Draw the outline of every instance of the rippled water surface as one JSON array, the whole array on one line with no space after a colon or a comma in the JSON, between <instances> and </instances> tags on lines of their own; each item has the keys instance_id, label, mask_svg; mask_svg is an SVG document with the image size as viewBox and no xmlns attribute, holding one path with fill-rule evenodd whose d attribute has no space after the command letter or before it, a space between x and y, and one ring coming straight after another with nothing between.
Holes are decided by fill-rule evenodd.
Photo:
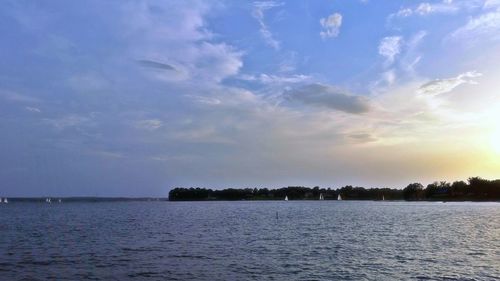
<instances>
[{"instance_id":1,"label":"rippled water surface","mask_svg":"<svg viewBox=\"0 0 500 281\"><path fill-rule=\"evenodd\" d=\"M433 203L329 201L285 201L279 202L138 202L45 204L39 203L15 203L0 205L0 280L47 280L125 280L129 279L174 280L445 280L500 280L500 203Z\"/></svg>"}]
</instances>

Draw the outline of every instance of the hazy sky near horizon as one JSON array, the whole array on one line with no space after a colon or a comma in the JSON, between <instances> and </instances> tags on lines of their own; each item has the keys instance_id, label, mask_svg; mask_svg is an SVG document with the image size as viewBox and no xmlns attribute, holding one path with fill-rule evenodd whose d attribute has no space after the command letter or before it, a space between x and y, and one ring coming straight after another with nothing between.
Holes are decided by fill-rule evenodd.
<instances>
[{"instance_id":1,"label":"hazy sky near horizon","mask_svg":"<svg viewBox=\"0 0 500 281\"><path fill-rule=\"evenodd\" d=\"M337 187L348 184L370 187L402 187L411 182L466 179L469 175L500 179L500 0L395 1L391 0L271 1L16 1L3 1L0 13L0 196L58 196L81 195L118 196L164 196L172 186L230 187L278 187L290 185Z\"/></svg>"}]
</instances>

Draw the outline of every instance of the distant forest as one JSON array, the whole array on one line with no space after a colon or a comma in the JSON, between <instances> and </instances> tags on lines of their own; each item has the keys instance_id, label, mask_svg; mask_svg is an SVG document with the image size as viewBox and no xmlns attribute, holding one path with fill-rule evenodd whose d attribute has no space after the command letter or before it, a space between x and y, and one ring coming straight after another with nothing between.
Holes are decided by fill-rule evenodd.
<instances>
[{"instance_id":1,"label":"distant forest","mask_svg":"<svg viewBox=\"0 0 500 281\"><path fill-rule=\"evenodd\" d=\"M220 190L215 190L203 188L174 188L169 193L169 201L193 201L216 200L282 200L286 197L290 200L317 200L322 196L326 200L337 200L339 194L343 200L401 200L416 201L420 200L439 201L500 201L500 180L489 180L478 177L470 177L467 182L461 181L456 181L452 183L443 181L430 184L425 187L419 183L411 183L403 189L375 188L354 187L349 185L337 189L314 187L292 186L275 189L261 188L247 188L241 189L231 188Z\"/></svg>"}]
</instances>

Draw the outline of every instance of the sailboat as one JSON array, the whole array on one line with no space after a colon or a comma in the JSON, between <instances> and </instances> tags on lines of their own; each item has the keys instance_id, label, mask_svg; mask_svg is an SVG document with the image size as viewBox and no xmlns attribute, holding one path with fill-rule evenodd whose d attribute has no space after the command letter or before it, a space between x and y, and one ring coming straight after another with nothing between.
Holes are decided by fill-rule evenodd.
<instances>
[{"instance_id":1,"label":"sailboat","mask_svg":"<svg viewBox=\"0 0 500 281\"><path fill-rule=\"evenodd\" d=\"M50 198L46 198L46 203L50 203L49 204L51 203L51 199Z\"/></svg>"},{"instance_id":2,"label":"sailboat","mask_svg":"<svg viewBox=\"0 0 500 281\"><path fill-rule=\"evenodd\" d=\"M3 200L0 196L0 204L1 202L2 204Z\"/></svg>"},{"instance_id":3,"label":"sailboat","mask_svg":"<svg viewBox=\"0 0 500 281\"><path fill-rule=\"evenodd\" d=\"M288 196L285 196L285 199L283 200L288 201Z\"/></svg>"},{"instance_id":4,"label":"sailboat","mask_svg":"<svg viewBox=\"0 0 500 281\"><path fill-rule=\"evenodd\" d=\"M60 199L59 198L58 203L62 203L62 200Z\"/></svg>"},{"instance_id":5,"label":"sailboat","mask_svg":"<svg viewBox=\"0 0 500 281\"><path fill-rule=\"evenodd\" d=\"M8 199L6 198L5 197L3 203L7 204L8 203Z\"/></svg>"},{"instance_id":6,"label":"sailboat","mask_svg":"<svg viewBox=\"0 0 500 281\"><path fill-rule=\"evenodd\" d=\"M338 194L337 200L342 200L342 198L340 194Z\"/></svg>"},{"instance_id":7,"label":"sailboat","mask_svg":"<svg viewBox=\"0 0 500 281\"><path fill-rule=\"evenodd\" d=\"M384 194L382 197L382 201L386 200L385 199Z\"/></svg>"},{"instance_id":8,"label":"sailboat","mask_svg":"<svg viewBox=\"0 0 500 281\"><path fill-rule=\"evenodd\" d=\"M324 197L322 193L321 192L319 199L320 200L324 200Z\"/></svg>"}]
</instances>

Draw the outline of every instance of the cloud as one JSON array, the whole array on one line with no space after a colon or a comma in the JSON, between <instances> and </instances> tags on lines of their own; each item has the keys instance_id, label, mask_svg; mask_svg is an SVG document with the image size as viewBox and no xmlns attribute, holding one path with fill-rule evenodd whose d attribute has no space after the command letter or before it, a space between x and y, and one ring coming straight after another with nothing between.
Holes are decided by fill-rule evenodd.
<instances>
[{"instance_id":1,"label":"cloud","mask_svg":"<svg viewBox=\"0 0 500 281\"><path fill-rule=\"evenodd\" d=\"M410 8L406 7L402 8L395 13L390 15L389 18L398 17L420 16L424 16L432 14L443 14L454 13L460 10L459 6L454 4L453 1L446 1L446 0L441 3L436 3L422 2L415 6Z\"/></svg>"},{"instance_id":2,"label":"cloud","mask_svg":"<svg viewBox=\"0 0 500 281\"><path fill-rule=\"evenodd\" d=\"M387 90L387 87L394 85L398 80L413 79L417 76L415 70L416 66L421 62L422 55L419 51L419 46L423 39L428 33L422 29L406 39L400 36L392 36L383 38L380 42L378 48L379 55L383 56L385 59L382 64L382 71L379 78L373 82L370 87L373 91Z\"/></svg>"},{"instance_id":3,"label":"cloud","mask_svg":"<svg viewBox=\"0 0 500 281\"><path fill-rule=\"evenodd\" d=\"M136 123L136 127L141 129L153 131L163 126L163 122L161 120L157 119L144 119L146 120L141 120L137 122Z\"/></svg>"},{"instance_id":4,"label":"cloud","mask_svg":"<svg viewBox=\"0 0 500 281\"><path fill-rule=\"evenodd\" d=\"M427 31L421 30L412 36L405 45L406 49L405 53L401 59L401 63L404 70L410 73L414 73L415 66L419 63L423 56L418 52L418 48L420 44L427 35Z\"/></svg>"},{"instance_id":5,"label":"cloud","mask_svg":"<svg viewBox=\"0 0 500 281\"><path fill-rule=\"evenodd\" d=\"M58 130L62 130L73 127L77 127L84 124L89 122L92 119L87 117L75 114L72 114L59 118L48 119L44 119L45 122L51 125L56 129Z\"/></svg>"},{"instance_id":6,"label":"cloud","mask_svg":"<svg viewBox=\"0 0 500 281\"><path fill-rule=\"evenodd\" d=\"M386 63L389 65L393 63L397 55L400 54L401 50L401 46L403 41L402 37L398 36L389 36L391 37L386 37L381 40L378 49L379 54L386 58Z\"/></svg>"},{"instance_id":7,"label":"cloud","mask_svg":"<svg viewBox=\"0 0 500 281\"><path fill-rule=\"evenodd\" d=\"M40 113L41 111L40 109L35 107L31 107L27 106L26 108L25 106L25 109L31 112L33 112Z\"/></svg>"},{"instance_id":8,"label":"cloud","mask_svg":"<svg viewBox=\"0 0 500 281\"><path fill-rule=\"evenodd\" d=\"M149 60L137 60L137 61L141 66L149 68L157 69L161 70L174 71L176 70L176 68L169 64L163 63L157 61Z\"/></svg>"},{"instance_id":9,"label":"cloud","mask_svg":"<svg viewBox=\"0 0 500 281\"><path fill-rule=\"evenodd\" d=\"M272 1L266 1L264 2L254 2L254 7L252 15L258 22L260 27L259 32L260 30L261 35L266 43L267 44L276 50L280 49L280 42L274 38L272 33L267 25L264 20L265 18L265 11L273 8L282 6L284 4Z\"/></svg>"},{"instance_id":10,"label":"cloud","mask_svg":"<svg viewBox=\"0 0 500 281\"><path fill-rule=\"evenodd\" d=\"M439 79L428 82L422 85L417 91L418 94L433 95L438 95L449 92L459 86L463 84L477 84L477 82L471 78L476 78L482 76L482 74L475 71L470 71L472 72L468 72L458 75L457 77L445 79Z\"/></svg>"},{"instance_id":11,"label":"cloud","mask_svg":"<svg viewBox=\"0 0 500 281\"><path fill-rule=\"evenodd\" d=\"M359 114L367 112L370 110L370 103L366 98L349 94L335 87L321 84L310 84L295 89L284 91L284 99L291 101L297 101L309 105L324 107L330 109L355 114Z\"/></svg>"},{"instance_id":12,"label":"cloud","mask_svg":"<svg viewBox=\"0 0 500 281\"><path fill-rule=\"evenodd\" d=\"M320 21L320 25L321 25L323 29L320 33L320 36L324 39L333 37L337 37L339 35L341 24L342 26L342 22L343 16L339 13L334 13L325 18L321 18Z\"/></svg>"},{"instance_id":13,"label":"cloud","mask_svg":"<svg viewBox=\"0 0 500 281\"><path fill-rule=\"evenodd\" d=\"M204 42L197 51L198 52L196 62L192 67L196 68L191 71L197 74L195 78L200 78L205 81L213 82L217 83L228 77L238 74L239 70L243 66L242 57L243 53L237 50L233 47L224 43L215 44ZM191 82L199 83L200 82L195 80Z\"/></svg>"},{"instance_id":14,"label":"cloud","mask_svg":"<svg viewBox=\"0 0 500 281\"><path fill-rule=\"evenodd\" d=\"M366 143L378 141L376 140L378 139L371 134L369 133L354 133L347 136L354 142L359 143Z\"/></svg>"},{"instance_id":15,"label":"cloud","mask_svg":"<svg viewBox=\"0 0 500 281\"><path fill-rule=\"evenodd\" d=\"M383 81L389 86L393 84L396 80L396 72L394 69L390 69L390 70L383 72L381 76L382 80Z\"/></svg>"},{"instance_id":16,"label":"cloud","mask_svg":"<svg viewBox=\"0 0 500 281\"><path fill-rule=\"evenodd\" d=\"M483 14L479 16L471 18L465 25L452 32L450 36L445 39L465 40L468 44L473 44L479 40L479 38L485 38L488 40L496 40L500 39L500 11L496 11Z\"/></svg>"},{"instance_id":17,"label":"cloud","mask_svg":"<svg viewBox=\"0 0 500 281\"><path fill-rule=\"evenodd\" d=\"M289 84L304 82L312 79L312 77L308 75L298 74L287 76L283 76L268 74L262 74L258 75L240 75L238 78L242 80L251 81L255 81L264 84L280 84L291 83Z\"/></svg>"},{"instance_id":18,"label":"cloud","mask_svg":"<svg viewBox=\"0 0 500 281\"><path fill-rule=\"evenodd\" d=\"M112 158L110 159L117 158L125 158L125 156L123 153L119 152L112 151L98 150L90 150L86 152L93 154L106 158Z\"/></svg>"},{"instance_id":19,"label":"cloud","mask_svg":"<svg viewBox=\"0 0 500 281\"><path fill-rule=\"evenodd\" d=\"M415 10L416 13L420 15L425 15L430 13L434 10L432 5L428 3L421 3Z\"/></svg>"},{"instance_id":20,"label":"cloud","mask_svg":"<svg viewBox=\"0 0 500 281\"><path fill-rule=\"evenodd\" d=\"M220 40L214 40L215 36L207 26L205 17L209 14L213 14L216 6L204 1L191 1L180 4L174 1L165 1L153 4L146 1L125 2L117 12L115 22L121 23L119 32L125 40L123 44L115 47L122 51L121 55L136 58L142 58L137 62L144 67L153 70L165 70L163 71L149 71L145 73L148 77L170 83L185 83L208 84L217 83L230 76L237 74L243 64L241 58L243 53L234 47ZM132 41L126 40L133 37Z\"/></svg>"},{"instance_id":21,"label":"cloud","mask_svg":"<svg viewBox=\"0 0 500 281\"><path fill-rule=\"evenodd\" d=\"M484 3L483 8L487 9L491 8L495 8L500 7L500 0L486 0Z\"/></svg>"}]
</instances>

